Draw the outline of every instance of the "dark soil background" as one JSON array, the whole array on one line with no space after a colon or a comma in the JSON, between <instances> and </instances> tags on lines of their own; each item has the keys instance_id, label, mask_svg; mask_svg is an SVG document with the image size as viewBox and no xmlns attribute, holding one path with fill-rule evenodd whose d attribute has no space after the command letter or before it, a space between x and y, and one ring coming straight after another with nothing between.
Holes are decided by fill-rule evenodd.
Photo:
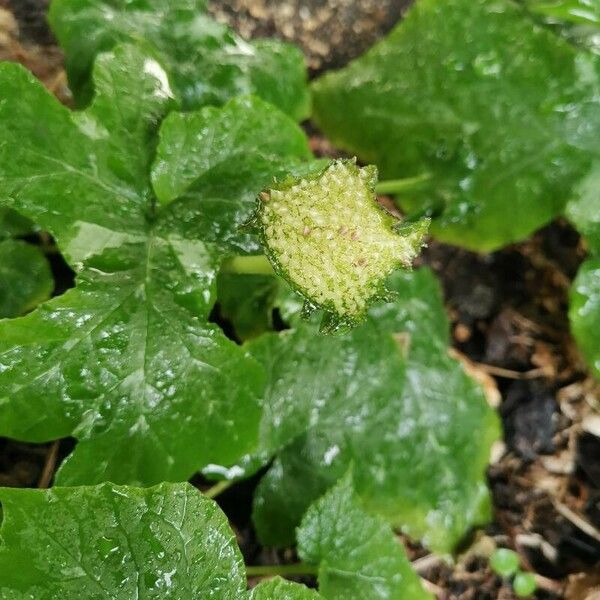
<instances>
[{"instance_id":1,"label":"dark soil background","mask_svg":"<svg viewBox=\"0 0 600 600\"><path fill-rule=\"evenodd\" d=\"M490 403L498 409L504 423L504 442L496 447L488 475L494 503L494 521L484 530L472 533L452 566L406 539L410 557L429 588L441 599L514 599L511 589L490 571L487 559L496 545L514 548L519 554L523 565L536 573L539 599L600 600L600 393L598 384L591 379L569 333L566 299L570 283L585 255L585 245L568 223L559 220L538 232L529 240L489 255L479 255L432 241L420 261L434 268L443 285L454 338L453 353L484 386ZM210 10L216 18L232 25L245 37L276 36L301 45L312 74L341 66L363 52L399 20L410 0L210 0ZM62 66L62 57L45 22L47 0L0 0L0 60L17 60L32 70L63 102L71 100ZM0 439L0 485L47 488L59 463L73 447L73 439L39 446ZM236 485L218 499L232 521L249 564L285 562L294 558L292 550L275 552L257 545L249 521L249 506L256 479ZM309 130L314 151L323 155L340 155L316 131ZM69 268L58 260L54 265L58 293L71 284Z\"/></svg>"}]
</instances>

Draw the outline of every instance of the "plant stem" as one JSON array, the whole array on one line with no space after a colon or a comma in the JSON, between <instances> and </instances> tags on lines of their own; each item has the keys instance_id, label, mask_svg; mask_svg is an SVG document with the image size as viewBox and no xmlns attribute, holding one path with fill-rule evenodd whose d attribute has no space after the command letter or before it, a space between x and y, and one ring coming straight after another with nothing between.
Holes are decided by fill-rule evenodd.
<instances>
[{"instance_id":1,"label":"plant stem","mask_svg":"<svg viewBox=\"0 0 600 600\"><path fill-rule=\"evenodd\" d=\"M265 255L258 255L256 256L238 256L230 258L223 263L222 272L228 273L241 274L266 275L276 275L268 259Z\"/></svg>"},{"instance_id":2,"label":"plant stem","mask_svg":"<svg viewBox=\"0 0 600 600\"><path fill-rule=\"evenodd\" d=\"M233 480L225 480L217 483L213 486L207 490L203 492L204 496L213 499L225 491L236 482Z\"/></svg>"},{"instance_id":3,"label":"plant stem","mask_svg":"<svg viewBox=\"0 0 600 600\"><path fill-rule=\"evenodd\" d=\"M431 179L431 175L428 173L423 173L423 174L413 177L408 178L384 181L380 181L376 186L376 193L382 195L392 195L420 189L424 183Z\"/></svg>"},{"instance_id":4,"label":"plant stem","mask_svg":"<svg viewBox=\"0 0 600 600\"><path fill-rule=\"evenodd\" d=\"M246 566L246 573L249 577L272 576L283 576L310 575L318 575L318 568L304 563L297 563L295 564L273 565Z\"/></svg>"}]
</instances>

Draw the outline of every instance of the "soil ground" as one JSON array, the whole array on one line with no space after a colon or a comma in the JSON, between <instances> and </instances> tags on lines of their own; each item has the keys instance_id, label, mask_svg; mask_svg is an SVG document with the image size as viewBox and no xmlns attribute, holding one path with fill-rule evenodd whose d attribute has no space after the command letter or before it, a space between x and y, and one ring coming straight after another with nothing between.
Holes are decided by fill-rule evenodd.
<instances>
[{"instance_id":1,"label":"soil ground","mask_svg":"<svg viewBox=\"0 0 600 600\"><path fill-rule=\"evenodd\" d=\"M586 249L576 232L565 222L557 220L528 240L489 255L479 255L432 241L420 261L434 268L441 280L452 325L455 354L484 385L490 402L497 407L504 425L504 442L496 448L488 476L494 504L494 520L485 530L474 532L452 566L405 539L416 569L440 599L513 599L511 588L490 571L486 560L496 544L516 549L524 565L536 573L539 599L600 600L600 394L598 385L589 376L569 333L566 294ZM407 2L395 0L211 0L210 10L218 19L229 22L247 37L275 35L302 45L313 73L341 66L364 51L399 20ZM47 0L0 0L0 60L18 60L32 70L63 102L70 101L60 53L45 22ZM47 487L59 462L71 451L74 441L69 439L51 444L33 445L0 439L0 486ZM273 552L257 545L250 525L248 508L256 479L232 487L218 499L235 526L246 558L251 564L284 562L293 559L292 551ZM309 131L314 151L323 155L339 155L316 131ZM59 293L71 284L69 269L58 260L54 266Z\"/></svg>"}]
</instances>

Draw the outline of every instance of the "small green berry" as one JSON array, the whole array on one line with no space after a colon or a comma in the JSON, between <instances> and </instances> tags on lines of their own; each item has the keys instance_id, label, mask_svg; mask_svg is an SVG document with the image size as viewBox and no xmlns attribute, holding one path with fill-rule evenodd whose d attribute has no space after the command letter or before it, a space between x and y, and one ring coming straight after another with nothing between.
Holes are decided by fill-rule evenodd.
<instances>
[{"instance_id":1,"label":"small green berry","mask_svg":"<svg viewBox=\"0 0 600 600\"><path fill-rule=\"evenodd\" d=\"M518 572L513 581L513 588L517 596L522 597L526 597L531 595L535 591L537 586L535 578L533 574L525 572Z\"/></svg>"},{"instance_id":2,"label":"small green berry","mask_svg":"<svg viewBox=\"0 0 600 600\"><path fill-rule=\"evenodd\" d=\"M514 551L504 548L500 548L495 551L490 560L490 566L495 573L502 577L509 577L517 571L519 567L519 557Z\"/></svg>"}]
</instances>

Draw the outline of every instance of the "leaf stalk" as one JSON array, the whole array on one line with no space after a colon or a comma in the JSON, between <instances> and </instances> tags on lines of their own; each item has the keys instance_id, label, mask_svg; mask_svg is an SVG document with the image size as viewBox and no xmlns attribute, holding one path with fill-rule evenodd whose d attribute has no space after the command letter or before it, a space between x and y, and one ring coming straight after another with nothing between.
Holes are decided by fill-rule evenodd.
<instances>
[{"instance_id":1,"label":"leaf stalk","mask_svg":"<svg viewBox=\"0 0 600 600\"><path fill-rule=\"evenodd\" d=\"M318 572L318 568L314 566L300 562L293 564L246 566L246 573L248 577L275 576L288 576L311 575L317 576Z\"/></svg>"},{"instance_id":2,"label":"leaf stalk","mask_svg":"<svg viewBox=\"0 0 600 600\"><path fill-rule=\"evenodd\" d=\"M421 189L425 183L431 179L431 175L428 173L424 173L414 177L393 180L381 181L376 185L376 193L379 195L392 195L405 193Z\"/></svg>"},{"instance_id":3,"label":"leaf stalk","mask_svg":"<svg viewBox=\"0 0 600 600\"><path fill-rule=\"evenodd\" d=\"M211 499L215 498L231 487L235 482L234 480L225 480L217 483L211 487L207 490L203 492L204 496L205 496Z\"/></svg>"},{"instance_id":4,"label":"leaf stalk","mask_svg":"<svg viewBox=\"0 0 600 600\"><path fill-rule=\"evenodd\" d=\"M255 256L239 256L233 257L225 261L222 266L222 272L226 273L260 275L275 275L273 268L267 257L264 255L259 255Z\"/></svg>"}]
</instances>

